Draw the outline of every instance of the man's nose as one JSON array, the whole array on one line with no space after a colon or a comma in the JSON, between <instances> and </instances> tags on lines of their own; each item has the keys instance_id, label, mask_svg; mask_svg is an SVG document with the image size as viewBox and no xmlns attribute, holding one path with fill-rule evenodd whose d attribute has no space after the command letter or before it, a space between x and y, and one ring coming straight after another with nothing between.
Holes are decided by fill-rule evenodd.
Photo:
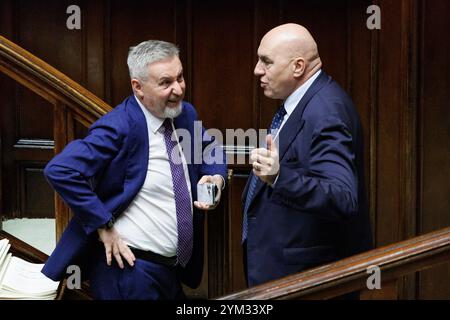
<instances>
[{"instance_id":1,"label":"man's nose","mask_svg":"<svg viewBox=\"0 0 450 320\"><path fill-rule=\"evenodd\" d=\"M177 81L176 81L173 87L172 88L172 93L177 95L181 95L183 92L182 84Z\"/></svg>"},{"instance_id":2,"label":"man's nose","mask_svg":"<svg viewBox=\"0 0 450 320\"><path fill-rule=\"evenodd\" d=\"M260 61L258 61L254 69L254 75L256 76L260 76L264 74L264 70L261 65Z\"/></svg>"}]
</instances>

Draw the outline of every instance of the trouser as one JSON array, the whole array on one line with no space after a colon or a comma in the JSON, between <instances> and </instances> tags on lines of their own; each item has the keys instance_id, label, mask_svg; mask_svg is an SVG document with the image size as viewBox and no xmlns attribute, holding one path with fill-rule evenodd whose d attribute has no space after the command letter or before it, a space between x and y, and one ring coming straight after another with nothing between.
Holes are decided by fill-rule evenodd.
<instances>
[{"instance_id":1,"label":"trouser","mask_svg":"<svg viewBox=\"0 0 450 320\"><path fill-rule=\"evenodd\" d=\"M186 298L183 292L179 278L176 271L176 267L168 266L158 263L137 258L134 263L133 267L129 266L125 259L123 259L124 269L120 269L113 256L111 266L107 266L104 248L102 244L94 254L90 271L90 285L91 291L95 299L108 300L176 300Z\"/></svg>"}]
</instances>

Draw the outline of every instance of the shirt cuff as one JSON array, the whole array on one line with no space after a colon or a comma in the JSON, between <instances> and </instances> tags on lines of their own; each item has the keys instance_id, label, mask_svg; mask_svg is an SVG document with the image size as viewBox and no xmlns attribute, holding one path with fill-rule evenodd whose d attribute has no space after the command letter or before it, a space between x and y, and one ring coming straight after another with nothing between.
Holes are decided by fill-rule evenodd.
<instances>
[{"instance_id":1,"label":"shirt cuff","mask_svg":"<svg viewBox=\"0 0 450 320\"><path fill-rule=\"evenodd\" d=\"M270 186L270 187L274 188L279 176L279 174L278 174L274 181Z\"/></svg>"}]
</instances>

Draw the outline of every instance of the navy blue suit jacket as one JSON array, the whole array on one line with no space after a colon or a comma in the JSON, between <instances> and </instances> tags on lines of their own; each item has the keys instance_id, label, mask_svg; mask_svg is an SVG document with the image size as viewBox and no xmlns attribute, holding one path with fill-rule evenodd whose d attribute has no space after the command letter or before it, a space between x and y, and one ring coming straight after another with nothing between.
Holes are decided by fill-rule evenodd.
<instances>
[{"instance_id":1,"label":"navy blue suit jacket","mask_svg":"<svg viewBox=\"0 0 450 320\"><path fill-rule=\"evenodd\" d=\"M66 268L72 264L81 266L82 277L87 277L89 252L98 240L97 229L109 221L112 216L117 218L129 205L143 185L147 172L149 149L148 131L145 117L134 96L130 96L113 110L101 118L92 125L86 138L69 143L63 151L52 159L46 167L44 173L48 181L72 210L74 215L53 252L42 270L49 278L57 280L66 275ZM205 152L206 155L216 156L215 152L224 152L217 143L214 149L210 149L215 143L212 138L205 138L200 144L200 150L194 149L194 122L198 117L192 104L183 102L182 114L173 120L175 128L188 130L191 135L191 152L184 151L188 164L188 168L193 199L197 199L196 186L200 176L219 174L226 178L225 156L222 154L223 164L195 164L194 158L207 147L213 152ZM192 287L196 287L200 283L203 267L203 246L204 214L194 207L194 247L191 259L185 268L180 268L183 282Z\"/></svg>"},{"instance_id":2,"label":"navy blue suit jacket","mask_svg":"<svg viewBox=\"0 0 450 320\"><path fill-rule=\"evenodd\" d=\"M279 133L279 146L280 168L278 179L273 188L259 180L248 212L247 265L248 283L252 286L275 279L370 249L372 245L370 225L364 189L363 146L361 127L357 113L351 100L338 84L322 71L301 100ZM247 198L248 182L243 194L243 201Z\"/></svg>"}]
</instances>

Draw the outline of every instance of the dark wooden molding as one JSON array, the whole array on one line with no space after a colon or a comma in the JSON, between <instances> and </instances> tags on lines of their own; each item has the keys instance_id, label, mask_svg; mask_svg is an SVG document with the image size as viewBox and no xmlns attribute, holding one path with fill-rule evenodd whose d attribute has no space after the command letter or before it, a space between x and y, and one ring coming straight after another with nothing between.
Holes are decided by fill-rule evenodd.
<instances>
[{"instance_id":1,"label":"dark wooden molding","mask_svg":"<svg viewBox=\"0 0 450 320\"><path fill-rule=\"evenodd\" d=\"M40 59L30 53L2 36L0 36L0 71L1 71L50 102L55 105L57 101L63 102L70 107L72 112L76 113L88 119L94 120L112 110L110 106L96 96L68 77Z\"/></svg>"},{"instance_id":2,"label":"dark wooden molding","mask_svg":"<svg viewBox=\"0 0 450 320\"><path fill-rule=\"evenodd\" d=\"M410 238L419 234L416 223L417 215L417 171L419 165L417 161L417 134L418 128L417 117L418 85L418 57L419 45L418 40L419 36L418 9L418 0L404 0L402 8L403 13L402 18L404 21L402 24L402 56L405 60L401 67L404 75L405 85L402 100L404 101L402 110L401 123L400 122L403 149L401 155L402 169L400 173L402 182L400 193L400 199L401 206L400 211L401 217L400 219L402 228L399 232L403 238ZM416 288L418 285L415 274L410 274L404 278L399 289L399 294L402 299L412 299L416 298Z\"/></svg>"},{"instance_id":3,"label":"dark wooden molding","mask_svg":"<svg viewBox=\"0 0 450 320\"><path fill-rule=\"evenodd\" d=\"M48 259L48 255L47 255L39 250L21 240L5 231L0 230L0 239L7 238L11 245L10 251L13 255L21 258L33 263L44 263Z\"/></svg>"},{"instance_id":4,"label":"dark wooden molding","mask_svg":"<svg viewBox=\"0 0 450 320\"><path fill-rule=\"evenodd\" d=\"M372 266L380 267L382 282L391 281L408 274L442 263L450 261L450 227L398 243L374 250L290 276L220 298L222 300L238 300L295 299L327 299L350 292L366 288L366 283L368 276L367 269Z\"/></svg>"},{"instance_id":5,"label":"dark wooden molding","mask_svg":"<svg viewBox=\"0 0 450 320\"><path fill-rule=\"evenodd\" d=\"M49 149L53 150L54 148L54 142L53 140L35 139L27 139L23 138L19 140L18 140L14 146L14 148L19 148L40 149Z\"/></svg>"},{"instance_id":6,"label":"dark wooden molding","mask_svg":"<svg viewBox=\"0 0 450 320\"><path fill-rule=\"evenodd\" d=\"M366 128L365 132L369 135L369 146L365 147L369 149L369 163L365 163L366 168L369 167L368 184L369 191L368 195L369 211L371 219L372 230L374 237L374 245L377 246L377 215L378 211L377 208L378 198L377 194L378 184L377 174L378 166L378 139L379 117L378 113L379 93L379 77L378 73L379 67L379 55L380 37L379 32L371 32L370 43L371 41L370 48L370 96L369 117L370 121L369 128ZM377 1L376 5L380 5Z\"/></svg>"}]
</instances>

